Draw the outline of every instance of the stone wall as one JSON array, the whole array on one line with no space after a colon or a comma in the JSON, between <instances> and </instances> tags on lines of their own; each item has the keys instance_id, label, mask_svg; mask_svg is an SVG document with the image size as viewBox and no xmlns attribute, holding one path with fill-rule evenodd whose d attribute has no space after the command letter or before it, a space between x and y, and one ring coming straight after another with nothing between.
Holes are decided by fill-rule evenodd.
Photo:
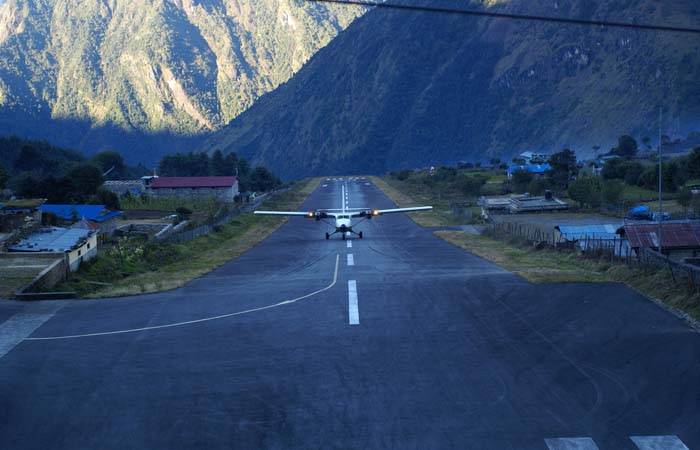
<instances>
[{"instance_id":1,"label":"stone wall","mask_svg":"<svg viewBox=\"0 0 700 450\"><path fill-rule=\"evenodd\" d=\"M35 292L52 288L59 283L66 279L68 271L67 259L66 254L60 253L39 253L30 255L38 261L54 260L29 283L19 288L16 292L17 297L22 297L19 294Z\"/></svg>"}]
</instances>

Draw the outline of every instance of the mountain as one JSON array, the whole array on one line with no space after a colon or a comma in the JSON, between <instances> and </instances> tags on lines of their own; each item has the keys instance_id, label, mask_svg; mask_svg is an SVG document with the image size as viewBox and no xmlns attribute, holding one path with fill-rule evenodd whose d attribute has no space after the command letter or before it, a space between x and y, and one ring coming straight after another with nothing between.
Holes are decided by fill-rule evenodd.
<instances>
[{"instance_id":1,"label":"mountain","mask_svg":"<svg viewBox=\"0 0 700 450\"><path fill-rule=\"evenodd\" d=\"M235 151L255 162L263 163L285 178L297 178L312 174L379 173L401 168L453 163L460 160L483 161L493 156L510 157L526 150L558 151L568 146L579 152L591 152L592 145L612 146L620 134L658 137L659 105L663 106L662 128L666 135L700 128L700 39L699 35L498 19L380 9L367 12L312 58L292 79L267 95L206 141L202 148ZM511 13L684 26L700 23L700 8L696 0L679 0L669 3L656 0L577 0L570 2L552 2L548 0L510 0L487 8ZM444 7L444 1L429 1L421 4Z\"/></svg>"},{"instance_id":2,"label":"mountain","mask_svg":"<svg viewBox=\"0 0 700 450\"><path fill-rule=\"evenodd\" d=\"M299 0L0 0L0 135L13 134L50 140L56 144L80 149L89 153L108 147L121 151L131 162L154 161L165 152L193 147L203 134L220 127L249 107L259 97L290 78L317 50L325 45L363 11Z\"/></svg>"}]
</instances>

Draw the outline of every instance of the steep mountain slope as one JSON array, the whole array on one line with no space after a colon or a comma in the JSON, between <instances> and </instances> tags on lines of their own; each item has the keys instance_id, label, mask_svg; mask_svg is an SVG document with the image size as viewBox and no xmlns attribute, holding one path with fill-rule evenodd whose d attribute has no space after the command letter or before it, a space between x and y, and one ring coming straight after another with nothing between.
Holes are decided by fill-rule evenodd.
<instances>
[{"instance_id":1,"label":"steep mountain slope","mask_svg":"<svg viewBox=\"0 0 700 450\"><path fill-rule=\"evenodd\" d=\"M155 147L161 138L183 145L178 135L194 135L215 129L238 115L259 97L288 79L319 49L350 23L362 11L291 0L8 0L0 9L0 134L16 133L49 139L86 150L98 150L90 147L112 146L132 156L144 152L143 138ZM133 148L122 145L125 138Z\"/></svg>"},{"instance_id":2,"label":"steep mountain slope","mask_svg":"<svg viewBox=\"0 0 700 450\"><path fill-rule=\"evenodd\" d=\"M263 162L288 179L319 173L382 172L393 169L468 160L483 160L491 156L509 156L528 149L559 150L566 146L589 152L592 145L608 146L622 133L657 136L659 104L664 106L664 130L670 134L700 124L700 36L694 35L578 26L375 9L357 20L330 44L315 55L304 68L287 83L260 99L255 105L207 141L203 148L234 150L255 161ZM695 0L679 0L671 3L658 0L579 0L553 3L545 0L514 0L494 7L508 12L646 23L688 25L700 23L700 7Z\"/></svg>"}]
</instances>

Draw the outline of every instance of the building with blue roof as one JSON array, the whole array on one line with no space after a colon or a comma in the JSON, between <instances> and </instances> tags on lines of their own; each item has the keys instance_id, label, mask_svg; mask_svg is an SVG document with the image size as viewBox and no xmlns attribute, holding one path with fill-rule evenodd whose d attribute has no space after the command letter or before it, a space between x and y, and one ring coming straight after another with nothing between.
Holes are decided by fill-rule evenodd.
<instances>
[{"instance_id":1,"label":"building with blue roof","mask_svg":"<svg viewBox=\"0 0 700 450\"><path fill-rule=\"evenodd\" d=\"M71 223L83 220L86 220L96 225L95 227L100 234L111 235L117 226L116 222L117 218L124 214L122 211L112 211L106 208L105 205L71 205L49 204L45 204L40 207L43 214L51 213L63 221Z\"/></svg>"},{"instance_id":2,"label":"building with blue roof","mask_svg":"<svg viewBox=\"0 0 700 450\"><path fill-rule=\"evenodd\" d=\"M546 171L551 170L551 166L547 163L543 164L533 164L517 165L513 165L509 166L506 172L508 179L512 179L513 174L517 171L522 170L527 171L533 174L542 176Z\"/></svg>"}]
</instances>

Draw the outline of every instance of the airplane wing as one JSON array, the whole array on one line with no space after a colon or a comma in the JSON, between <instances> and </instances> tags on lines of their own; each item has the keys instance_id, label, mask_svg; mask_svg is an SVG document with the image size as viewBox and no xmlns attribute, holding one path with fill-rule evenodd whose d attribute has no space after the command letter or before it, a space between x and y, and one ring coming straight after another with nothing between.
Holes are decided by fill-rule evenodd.
<instances>
[{"instance_id":1,"label":"airplane wing","mask_svg":"<svg viewBox=\"0 0 700 450\"><path fill-rule=\"evenodd\" d=\"M399 208L392 209L376 210L371 210L371 216L377 216L385 214L398 213L412 212L419 211L426 211L434 209L432 206L423 206L419 207Z\"/></svg>"},{"instance_id":2,"label":"airplane wing","mask_svg":"<svg viewBox=\"0 0 700 450\"><path fill-rule=\"evenodd\" d=\"M301 216L309 218L315 218L316 214L312 211L311 212L279 211L254 211L254 214L259 215L287 216Z\"/></svg>"}]
</instances>

